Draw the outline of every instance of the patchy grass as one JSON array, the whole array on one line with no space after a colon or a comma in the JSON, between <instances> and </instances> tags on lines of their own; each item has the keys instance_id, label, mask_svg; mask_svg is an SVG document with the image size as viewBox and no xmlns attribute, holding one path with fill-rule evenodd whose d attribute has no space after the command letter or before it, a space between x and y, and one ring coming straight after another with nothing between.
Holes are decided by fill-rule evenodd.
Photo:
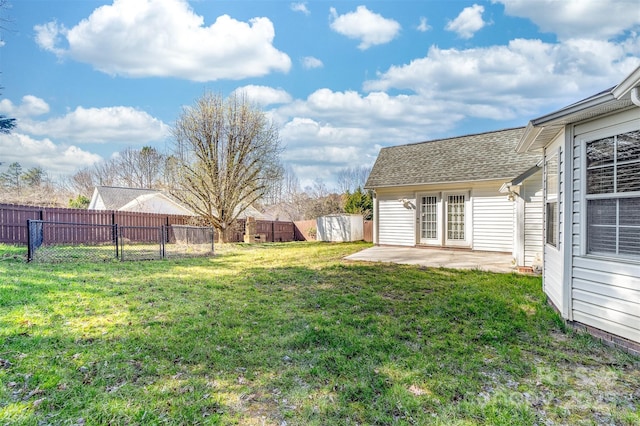
<instances>
[{"instance_id":1,"label":"patchy grass","mask_svg":"<svg viewBox=\"0 0 640 426\"><path fill-rule=\"evenodd\" d=\"M20 248L0 246L0 424L163 424L318 425L341 424L531 425L535 424L640 425L640 360L565 330L556 314L546 305L539 278L519 275L346 262L341 257L364 248L365 244L288 243L216 248L217 257L145 262L26 264Z\"/></svg>"}]
</instances>

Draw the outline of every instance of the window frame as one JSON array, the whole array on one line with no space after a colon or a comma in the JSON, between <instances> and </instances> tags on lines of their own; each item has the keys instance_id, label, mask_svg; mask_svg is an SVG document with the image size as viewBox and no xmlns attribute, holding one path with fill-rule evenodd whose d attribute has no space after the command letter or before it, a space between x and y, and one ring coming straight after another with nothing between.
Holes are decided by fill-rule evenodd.
<instances>
[{"instance_id":1,"label":"window frame","mask_svg":"<svg viewBox=\"0 0 640 426\"><path fill-rule=\"evenodd\" d=\"M560 179L561 151L559 147L545 152L544 163L544 244L559 250L560 244L560 222L559 217ZM555 165L552 164L552 169L555 169L555 176L554 193L549 193L550 186L549 182L550 170L550 163L555 160Z\"/></svg>"},{"instance_id":2,"label":"window frame","mask_svg":"<svg viewBox=\"0 0 640 426\"><path fill-rule=\"evenodd\" d=\"M624 161L618 161L617 145L618 137L626 133L640 132L640 125L630 126L628 122L626 126L615 126L605 129L601 129L581 135L579 139L581 150L581 157L580 165L583 171L581 174L582 180L581 190L582 214L583 219L582 224L581 253L586 256L616 260L635 261L640 261L640 248L636 254L621 253L620 240L622 228L635 227L640 227L640 223L632 225L621 225L621 199L640 199L640 190L623 192L618 191L618 167L633 164L640 170L640 160ZM609 192L588 193L589 188L588 144L609 138L613 139L613 160L612 164L613 170L612 181L613 191ZM590 201L603 201L610 200L615 201L615 225L602 225L615 228L615 252L597 251L591 251L589 246L590 238ZM603 169L607 166L594 166L591 170Z\"/></svg>"},{"instance_id":3,"label":"window frame","mask_svg":"<svg viewBox=\"0 0 640 426\"><path fill-rule=\"evenodd\" d=\"M418 244L437 245L442 245L442 206L441 193L437 192L416 193L416 200L419 202L416 210L418 223L417 242ZM436 220L435 224L436 238L422 238L422 197L435 197L436 202L435 207Z\"/></svg>"}]
</instances>

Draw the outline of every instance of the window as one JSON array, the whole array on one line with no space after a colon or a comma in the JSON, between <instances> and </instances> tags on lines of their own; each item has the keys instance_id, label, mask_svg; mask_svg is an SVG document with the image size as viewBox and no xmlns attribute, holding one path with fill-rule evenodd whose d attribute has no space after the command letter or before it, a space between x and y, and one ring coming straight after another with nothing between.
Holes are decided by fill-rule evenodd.
<instances>
[{"instance_id":1,"label":"window","mask_svg":"<svg viewBox=\"0 0 640 426\"><path fill-rule=\"evenodd\" d=\"M465 195L448 195L447 206L447 238L450 240L465 240Z\"/></svg>"},{"instance_id":2,"label":"window","mask_svg":"<svg viewBox=\"0 0 640 426\"><path fill-rule=\"evenodd\" d=\"M546 157L544 166L545 174L545 239L546 243L554 247L558 248L559 222L558 200L559 186L559 161L558 163L559 151L556 152Z\"/></svg>"},{"instance_id":3,"label":"window","mask_svg":"<svg viewBox=\"0 0 640 426\"><path fill-rule=\"evenodd\" d=\"M433 240L437 238L437 196L421 196L421 239L431 239Z\"/></svg>"},{"instance_id":4,"label":"window","mask_svg":"<svg viewBox=\"0 0 640 426\"><path fill-rule=\"evenodd\" d=\"M640 130L591 141L586 144L586 188L587 210L587 253L623 256L628 257L640 257Z\"/></svg>"}]
</instances>

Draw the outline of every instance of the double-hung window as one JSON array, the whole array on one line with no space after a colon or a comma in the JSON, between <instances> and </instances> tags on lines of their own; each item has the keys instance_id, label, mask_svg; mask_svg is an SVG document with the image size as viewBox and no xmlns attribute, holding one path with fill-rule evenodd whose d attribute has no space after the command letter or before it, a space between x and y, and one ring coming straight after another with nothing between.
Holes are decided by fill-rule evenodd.
<instances>
[{"instance_id":1,"label":"double-hung window","mask_svg":"<svg viewBox=\"0 0 640 426\"><path fill-rule=\"evenodd\" d=\"M636 130L586 142L586 151L587 253L612 256L640 258L640 130Z\"/></svg>"},{"instance_id":2,"label":"double-hung window","mask_svg":"<svg viewBox=\"0 0 640 426\"><path fill-rule=\"evenodd\" d=\"M545 178L545 241L547 244L557 248L559 237L559 212L558 205L559 183L559 150L547 153L544 166Z\"/></svg>"}]
</instances>

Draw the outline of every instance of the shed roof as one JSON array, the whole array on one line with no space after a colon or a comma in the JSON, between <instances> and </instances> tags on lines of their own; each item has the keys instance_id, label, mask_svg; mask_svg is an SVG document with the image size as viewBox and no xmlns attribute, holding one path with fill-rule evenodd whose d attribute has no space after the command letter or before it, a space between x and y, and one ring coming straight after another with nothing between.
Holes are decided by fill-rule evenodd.
<instances>
[{"instance_id":1,"label":"shed roof","mask_svg":"<svg viewBox=\"0 0 640 426\"><path fill-rule=\"evenodd\" d=\"M497 180L510 180L535 166L540 159L540 155L534 153L518 154L515 150L517 144L524 132L525 127L521 127L470 135L384 148L380 152L367 181L366 187L371 188L446 183Z\"/></svg>"}]
</instances>

